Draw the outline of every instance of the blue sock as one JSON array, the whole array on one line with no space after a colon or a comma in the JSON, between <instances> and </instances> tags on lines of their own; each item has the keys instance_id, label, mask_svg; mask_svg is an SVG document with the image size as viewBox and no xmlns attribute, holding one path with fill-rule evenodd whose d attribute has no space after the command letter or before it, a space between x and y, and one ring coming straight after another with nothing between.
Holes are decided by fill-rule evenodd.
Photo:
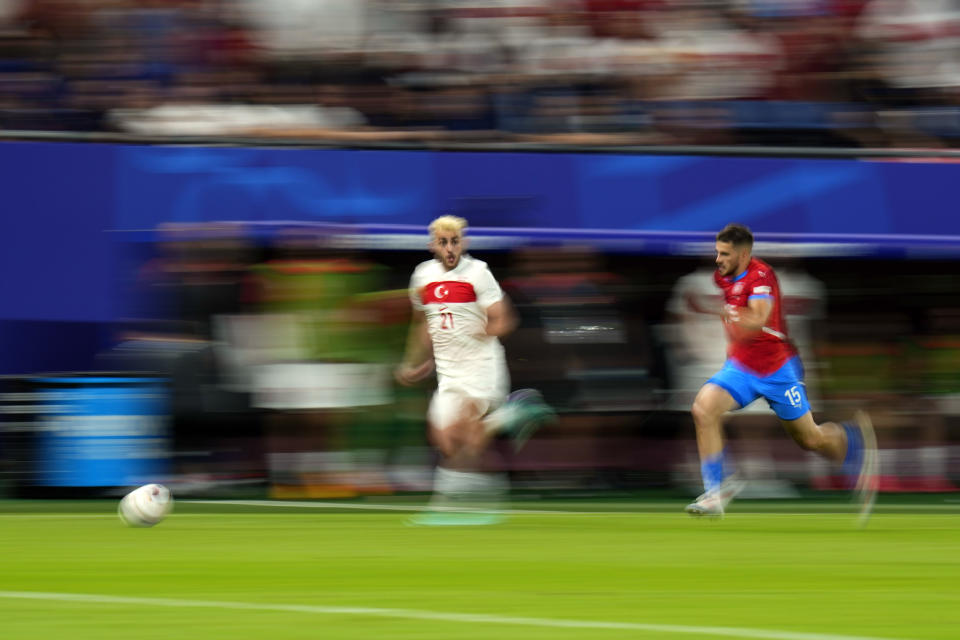
<instances>
[{"instance_id":1,"label":"blue sock","mask_svg":"<svg viewBox=\"0 0 960 640\"><path fill-rule=\"evenodd\" d=\"M855 477L859 474L863 458L863 439L862 434L859 428L847 423L841 423L847 435L847 448L842 468L844 475L851 477Z\"/></svg>"},{"instance_id":2,"label":"blue sock","mask_svg":"<svg viewBox=\"0 0 960 640\"><path fill-rule=\"evenodd\" d=\"M705 490L709 492L717 488L724 480L726 473L726 460L725 449L720 452L704 459L701 463L701 473Z\"/></svg>"}]
</instances>

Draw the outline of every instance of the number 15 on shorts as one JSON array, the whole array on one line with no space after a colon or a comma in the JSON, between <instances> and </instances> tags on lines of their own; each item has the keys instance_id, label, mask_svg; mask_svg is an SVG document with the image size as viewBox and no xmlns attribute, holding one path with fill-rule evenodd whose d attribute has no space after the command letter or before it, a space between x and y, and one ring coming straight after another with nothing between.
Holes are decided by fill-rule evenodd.
<instances>
[{"instance_id":1,"label":"number 15 on shorts","mask_svg":"<svg viewBox=\"0 0 960 640\"><path fill-rule=\"evenodd\" d=\"M784 392L784 394L791 405L795 407L800 407L802 404L802 395L797 385L795 385L790 388Z\"/></svg>"}]
</instances>

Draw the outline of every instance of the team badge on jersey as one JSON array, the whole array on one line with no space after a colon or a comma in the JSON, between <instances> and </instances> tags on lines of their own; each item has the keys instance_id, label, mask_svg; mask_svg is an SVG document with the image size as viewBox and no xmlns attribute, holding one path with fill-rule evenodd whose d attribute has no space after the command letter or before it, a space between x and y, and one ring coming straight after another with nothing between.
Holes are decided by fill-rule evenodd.
<instances>
[{"instance_id":1,"label":"team badge on jersey","mask_svg":"<svg viewBox=\"0 0 960 640\"><path fill-rule=\"evenodd\" d=\"M424 287L421 298L423 304L440 303L466 303L475 302L477 298L473 285L468 282L463 282L448 280L447 281L431 282Z\"/></svg>"}]
</instances>

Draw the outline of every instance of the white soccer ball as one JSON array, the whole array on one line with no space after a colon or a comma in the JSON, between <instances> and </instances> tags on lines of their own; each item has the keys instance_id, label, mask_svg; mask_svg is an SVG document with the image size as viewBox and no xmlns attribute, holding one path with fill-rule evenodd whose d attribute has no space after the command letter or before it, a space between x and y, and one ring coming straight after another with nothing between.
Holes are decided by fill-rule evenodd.
<instances>
[{"instance_id":1,"label":"white soccer ball","mask_svg":"<svg viewBox=\"0 0 960 640\"><path fill-rule=\"evenodd\" d=\"M118 513L122 521L130 527L151 527L161 522L172 511L173 499L171 492L161 484L147 484L132 491L122 498L118 507Z\"/></svg>"}]
</instances>

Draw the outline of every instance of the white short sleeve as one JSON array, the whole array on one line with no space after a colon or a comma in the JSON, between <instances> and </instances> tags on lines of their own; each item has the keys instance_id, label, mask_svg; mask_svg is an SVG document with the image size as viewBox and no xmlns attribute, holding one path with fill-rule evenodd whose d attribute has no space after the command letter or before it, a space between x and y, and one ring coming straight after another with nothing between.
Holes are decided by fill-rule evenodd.
<instances>
[{"instance_id":1,"label":"white short sleeve","mask_svg":"<svg viewBox=\"0 0 960 640\"><path fill-rule=\"evenodd\" d=\"M504 295L498 283L488 268L484 268L477 281L476 286L477 303L481 308L486 309L497 302L503 299Z\"/></svg>"}]
</instances>

